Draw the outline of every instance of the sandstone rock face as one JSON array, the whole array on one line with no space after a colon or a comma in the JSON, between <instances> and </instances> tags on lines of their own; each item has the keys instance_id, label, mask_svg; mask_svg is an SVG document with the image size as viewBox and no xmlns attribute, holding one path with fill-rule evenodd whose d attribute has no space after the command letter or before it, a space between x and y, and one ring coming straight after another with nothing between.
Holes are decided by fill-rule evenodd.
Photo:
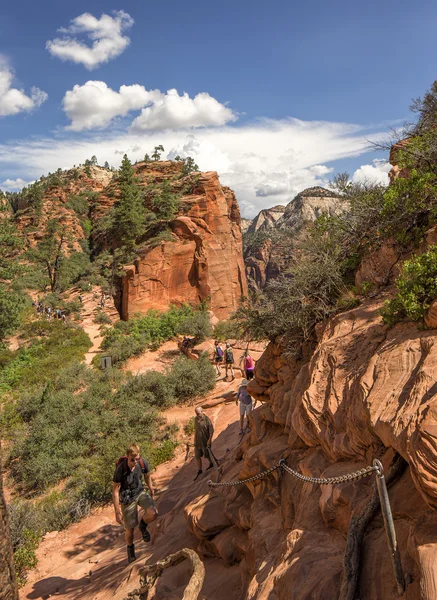
<instances>
[{"instance_id":1,"label":"sandstone rock face","mask_svg":"<svg viewBox=\"0 0 437 600\"><path fill-rule=\"evenodd\" d=\"M132 266L126 267L122 284L121 317L126 319L136 313L144 313L150 309L167 310L171 304L196 303L210 298L210 307L216 318L225 319L236 310L240 297L247 294L247 286L242 254L242 239L238 204L232 191L221 186L216 172L202 173L194 193L183 200L190 206L186 216L180 216L171 225L174 241L165 242L141 255Z\"/></svg>"},{"instance_id":2,"label":"sandstone rock face","mask_svg":"<svg viewBox=\"0 0 437 600\"><path fill-rule=\"evenodd\" d=\"M332 216L346 209L344 203L339 196L329 190L319 187L312 187L301 192L286 206L276 206L272 208L263 210L257 215L248 229L248 233L254 233L258 231L273 232L285 229L289 230L291 236L297 238L306 225L313 222L324 213ZM285 266L277 252L273 241L267 238L260 246L254 250L250 248L245 251L245 258L246 272L249 286L254 289L263 289L270 279L277 277Z\"/></svg>"},{"instance_id":3,"label":"sandstone rock face","mask_svg":"<svg viewBox=\"0 0 437 600\"><path fill-rule=\"evenodd\" d=\"M287 227L299 231L305 223L312 222L324 213L333 216L344 210L344 203L338 195L331 191L321 187L316 186L307 189L298 194L286 207L283 216L277 222L277 228Z\"/></svg>"},{"instance_id":4,"label":"sandstone rock face","mask_svg":"<svg viewBox=\"0 0 437 600\"><path fill-rule=\"evenodd\" d=\"M317 346L304 345L294 357L286 352L279 339L269 345L256 366L255 379L249 383L248 391L262 403L251 415L251 433L227 455L223 463L224 481L252 477L286 457L288 464L305 475L316 477L338 476L372 464L373 458L379 458L387 471L397 452L407 461L408 467L389 493L404 571L410 576L404 599L436 599L437 521L437 471L435 467L437 448L437 349L435 331L419 331L414 324L399 324L389 330L378 313L383 299L373 299L354 309L337 316L318 329ZM302 482L286 474L275 472L267 478L237 487L219 489L193 499L185 510L188 529L199 540L194 546L202 555L219 558L229 564L239 563L242 583L241 598L259 600L282 599L303 600L308 598L338 600L343 572L343 560L349 523L367 504L375 482L373 477L335 485L320 486ZM365 534L357 597L363 600L398 599L381 516L378 514Z\"/></svg>"},{"instance_id":5,"label":"sandstone rock face","mask_svg":"<svg viewBox=\"0 0 437 600\"><path fill-rule=\"evenodd\" d=\"M278 205L271 208L261 210L259 214L253 219L248 229L248 232L251 233L255 232L259 230L265 230L275 228L277 222L283 215L287 207L280 205Z\"/></svg>"}]
</instances>

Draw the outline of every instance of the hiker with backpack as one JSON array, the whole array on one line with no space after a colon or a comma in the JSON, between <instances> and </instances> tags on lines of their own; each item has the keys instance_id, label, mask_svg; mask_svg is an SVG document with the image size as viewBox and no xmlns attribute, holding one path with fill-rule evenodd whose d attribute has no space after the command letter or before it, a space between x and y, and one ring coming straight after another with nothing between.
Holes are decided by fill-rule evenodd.
<instances>
[{"instance_id":1,"label":"hiker with backpack","mask_svg":"<svg viewBox=\"0 0 437 600\"><path fill-rule=\"evenodd\" d=\"M227 380L228 376L228 369L230 369L230 372L232 377L231 381L233 381L235 378L233 367L234 363L233 351L231 345L228 343L226 343L225 354L225 380Z\"/></svg>"},{"instance_id":2,"label":"hiker with backpack","mask_svg":"<svg viewBox=\"0 0 437 600\"><path fill-rule=\"evenodd\" d=\"M126 456L120 457L117 462L113 478L112 495L116 521L125 526L125 536L127 547L128 562L130 563L136 560L134 541L134 534L135 528L138 524L144 542L150 542L150 534L146 526L157 518L158 514L154 500L154 490L149 467L147 461L140 456L140 447L136 444L131 444L127 450ZM143 474L150 493L145 492L142 481ZM142 508L144 513L139 523L138 519L138 507Z\"/></svg>"},{"instance_id":3,"label":"hiker with backpack","mask_svg":"<svg viewBox=\"0 0 437 600\"><path fill-rule=\"evenodd\" d=\"M246 352L244 359L244 366L246 379L249 381L254 378L254 372L255 364L253 359L248 352L247 354Z\"/></svg>"},{"instance_id":4,"label":"hiker with backpack","mask_svg":"<svg viewBox=\"0 0 437 600\"><path fill-rule=\"evenodd\" d=\"M240 387L237 393L236 400L236 406L240 401L240 430L239 435L242 435L246 432L250 432L249 421L249 415L252 409L256 407L256 400L252 405L252 398L247 391L246 387L248 383L247 379L243 379ZM246 415L247 425L246 429L244 429L244 418Z\"/></svg>"},{"instance_id":5,"label":"hiker with backpack","mask_svg":"<svg viewBox=\"0 0 437 600\"><path fill-rule=\"evenodd\" d=\"M214 350L214 359L217 373L217 377L221 375L220 365L223 361L223 355L224 353L218 341L215 341L214 344L215 345Z\"/></svg>"},{"instance_id":6,"label":"hiker with backpack","mask_svg":"<svg viewBox=\"0 0 437 600\"><path fill-rule=\"evenodd\" d=\"M208 416L204 414L201 407L196 407L195 412L195 417L194 421L195 425L194 438L195 458L197 463L197 468L198 468L196 477L194 481L202 474L202 457L209 459L209 464L207 470L214 466L212 458L212 454L211 447L214 430L213 424Z\"/></svg>"}]
</instances>

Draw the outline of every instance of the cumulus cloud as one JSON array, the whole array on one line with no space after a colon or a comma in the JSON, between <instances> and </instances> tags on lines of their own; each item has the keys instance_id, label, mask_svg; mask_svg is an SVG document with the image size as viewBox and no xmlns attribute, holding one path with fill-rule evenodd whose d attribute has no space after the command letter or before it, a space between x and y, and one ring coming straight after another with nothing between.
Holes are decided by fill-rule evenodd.
<instances>
[{"instance_id":1,"label":"cumulus cloud","mask_svg":"<svg viewBox=\"0 0 437 600\"><path fill-rule=\"evenodd\" d=\"M122 10L113 12L113 17L104 13L99 19L89 13L85 13L73 19L69 27L57 30L65 36L46 41L46 49L53 55L64 61L70 61L84 65L88 70L92 70L104 63L119 56L130 43L130 38L122 33L133 25L134 21L130 15ZM84 34L93 42L91 46L69 35Z\"/></svg>"},{"instance_id":2,"label":"cumulus cloud","mask_svg":"<svg viewBox=\"0 0 437 600\"><path fill-rule=\"evenodd\" d=\"M162 144L166 151L163 155L172 158L178 154L183 157L192 156L201 169L218 171L222 184L231 186L235 192L244 216L252 217L263 208L288 203L300 190L315 185L323 185L337 160L355 157L368 153L368 140L377 141L385 138L385 132L352 124L285 119L281 120L261 120L239 126L204 127L191 132L174 130L138 132L132 131L126 133L118 132L72 138L67 135L37 139L27 139L9 144L0 142L0 170L6 178L9 170L13 169L15 175L25 179L36 178L59 167L66 168L82 162L93 155L97 156L101 164L106 161L115 166L119 166L122 155L114 152L126 152L132 161L141 160L146 152L150 154L156 145ZM367 159L362 162L371 164L371 160Z\"/></svg>"},{"instance_id":3,"label":"cumulus cloud","mask_svg":"<svg viewBox=\"0 0 437 600\"><path fill-rule=\"evenodd\" d=\"M140 85L121 86L118 92L108 87L104 81L88 81L83 86L75 85L72 90L67 91L63 99L63 108L71 123L68 129L79 131L87 129L106 127L116 116L124 116L133 110L138 110L146 105L159 99L162 95L159 90L148 91Z\"/></svg>"},{"instance_id":4,"label":"cumulus cloud","mask_svg":"<svg viewBox=\"0 0 437 600\"><path fill-rule=\"evenodd\" d=\"M40 106L43 102L47 100L48 95L37 87L30 88L30 95L26 95L24 91L12 87L14 74L7 61L4 57L0 56L0 116L7 116L16 114L24 111L28 112Z\"/></svg>"},{"instance_id":5,"label":"cumulus cloud","mask_svg":"<svg viewBox=\"0 0 437 600\"><path fill-rule=\"evenodd\" d=\"M176 89L171 89L151 106L143 109L140 115L132 122L132 131L139 131L165 129L175 129L195 127L220 126L237 120L237 115L229 108L212 97L207 93L200 93L191 99L188 94L179 95Z\"/></svg>"},{"instance_id":6,"label":"cumulus cloud","mask_svg":"<svg viewBox=\"0 0 437 600\"><path fill-rule=\"evenodd\" d=\"M72 123L66 128L75 131L106 127L115 117L124 117L131 111L143 109L140 115L132 123L131 130L136 132L149 130L191 128L223 125L228 122L236 120L236 115L228 108L206 93L200 93L192 99L185 93L179 97L177 90L169 90L166 94L158 90L146 90L145 86L137 85L121 86L118 92L112 89L103 81L89 81L82 85L75 85L72 90L67 91L63 99L63 109Z\"/></svg>"},{"instance_id":7,"label":"cumulus cloud","mask_svg":"<svg viewBox=\"0 0 437 600\"><path fill-rule=\"evenodd\" d=\"M374 159L371 164L362 165L360 168L355 171L352 177L352 181L356 183L377 183L385 185L389 184L389 179L388 174L391 169L390 163L380 159Z\"/></svg>"},{"instance_id":8,"label":"cumulus cloud","mask_svg":"<svg viewBox=\"0 0 437 600\"><path fill-rule=\"evenodd\" d=\"M26 181L20 178L14 179L9 179L9 178L4 181L0 183L0 188L9 191L20 190L24 187L28 186L33 182L31 181Z\"/></svg>"}]
</instances>

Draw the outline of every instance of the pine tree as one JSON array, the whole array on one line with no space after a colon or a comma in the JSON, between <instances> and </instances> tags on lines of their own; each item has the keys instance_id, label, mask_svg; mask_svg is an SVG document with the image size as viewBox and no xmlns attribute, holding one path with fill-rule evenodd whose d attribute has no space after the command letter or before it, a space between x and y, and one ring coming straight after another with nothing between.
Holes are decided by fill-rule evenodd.
<instances>
[{"instance_id":1,"label":"pine tree","mask_svg":"<svg viewBox=\"0 0 437 600\"><path fill-rule=\"evenodd\" d=\"M118 175L118 181L120 193L120 197L114 208L113 214L114 232L120 239L123 245L130 249L135 246L136 241L144 232L144 228L146 215L146 211L141 194L141 191L135 180L134 174L131 163L125 153Z\"/></svg>"}]
</instances>

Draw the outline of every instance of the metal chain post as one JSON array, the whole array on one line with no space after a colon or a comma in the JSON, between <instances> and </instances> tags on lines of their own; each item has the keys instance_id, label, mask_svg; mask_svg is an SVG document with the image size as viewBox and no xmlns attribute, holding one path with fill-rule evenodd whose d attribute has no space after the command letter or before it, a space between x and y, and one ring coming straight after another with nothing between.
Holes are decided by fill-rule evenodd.
<instances>
[{"instance_id":1,"label":"metal chain post","mask_svg":"<svg viewBox=\"0 0 437 600\"><path fill-rule=\"evenodd\" d=\"M391 556L393 568L398 594L402 596L405 591L405 579L402 566L391 509L386 482L385 480L383 466L379 460L375 459L372 466L376 467L376 480L385 529L387 541Z\"/></svg>"}]
</instances>

